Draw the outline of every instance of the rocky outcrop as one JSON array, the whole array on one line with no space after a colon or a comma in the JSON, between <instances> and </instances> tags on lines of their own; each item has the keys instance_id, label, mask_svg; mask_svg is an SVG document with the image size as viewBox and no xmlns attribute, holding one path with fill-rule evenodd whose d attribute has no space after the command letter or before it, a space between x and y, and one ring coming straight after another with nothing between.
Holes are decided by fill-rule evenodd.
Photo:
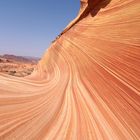
<instances>
[{"instance_id":1,"label":"rocky outcrop","mask_svg":"<svg viewBox=\"0 0 140 140\"><path fill-rule=\"evenodd\" d=\"M81 0L81 8L76 19L72 21L48 49L39 63L37 68L29 77L24 79L12 77L5 75L0 75L0 138L6 140L17 140L21 139L26 140L38 140L42 139L51 140L55 139L58 140L110 140L114 139L119 140L140 140L140 74L139 76L140 69L140 31L140 2L137 0L111 0L113 1L105 0Z\"/></svg>"},{"instance_id":2,"label":"rocky outcrop","mask_svg":"<svg viewBox=\"0 0 140 140\"><path fill-rule=\"evenodd\" d=\"M1 56L0 57L0 73L3 73L8 74L13 76L24 77L30 75L36 67L37 63L39 60L38 58L30 57L17 56L13 55L6 54Z\"/></svg>"},{"instance_id":3,"label":"rocky outcrop","mask_svg":"<svg viewBox=\"0 0 140 140\"><path fill-rule=\"evenodd\" d=\"M27 63L32 64L30 63L35 64L39 61L39 58L35 57L22 56L18 56L9 54L3 54L5 55L1 55L0 58L2 59L6 59L12 62L15 61L21 63Z\"/></svg>"}]
</instances>

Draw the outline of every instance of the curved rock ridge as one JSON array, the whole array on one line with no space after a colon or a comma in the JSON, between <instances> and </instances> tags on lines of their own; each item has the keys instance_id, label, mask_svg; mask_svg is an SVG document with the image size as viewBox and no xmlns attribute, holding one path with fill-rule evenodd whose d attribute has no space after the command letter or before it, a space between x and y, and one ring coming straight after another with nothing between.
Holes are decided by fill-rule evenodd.
<instances>
[{"instance_id":1,"label":"curved rock ridge","mask_svg":"<svg viewBox=\"0 0 140 140\"><path fill-rule=\"evenodd\" d=\"M140 0L94 0L81 0L81 8L77 17L77 18L72 21L55 41L51 45L42 58L38 65L37 69L33 72L31 76L24 78L19 78L1 74L0 77L0 140L139 140L140 138Z\"/></svg>"}]
</instances>

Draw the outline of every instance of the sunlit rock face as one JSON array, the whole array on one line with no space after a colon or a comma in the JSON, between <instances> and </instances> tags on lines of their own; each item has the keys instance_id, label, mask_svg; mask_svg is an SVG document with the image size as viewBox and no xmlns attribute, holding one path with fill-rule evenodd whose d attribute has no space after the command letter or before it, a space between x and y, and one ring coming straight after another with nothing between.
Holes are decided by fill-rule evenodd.
<instances>
[{"instance_id":1,"label":"sunlit rock face","mask_svg":"<svg viewBox=\"0 0 140 140\"><path fill-rule=\"evenodd\" d=\"M76 19L69 24L58 39L54 41L41 60L38 65L38 67L31 76L23 79L5 75L0 75L0 139L3 140L140 140L140 1L138 0L88 0L82 0L79 14Z\"/></svg>"}]
</instances>

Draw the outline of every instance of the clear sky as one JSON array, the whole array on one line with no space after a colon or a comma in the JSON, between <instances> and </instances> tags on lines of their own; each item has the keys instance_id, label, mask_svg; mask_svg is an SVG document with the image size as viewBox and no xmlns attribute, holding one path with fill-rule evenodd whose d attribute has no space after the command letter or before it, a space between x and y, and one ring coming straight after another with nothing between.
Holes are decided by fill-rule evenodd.
<instances>
[{"instance_id":1,"label":"clear sky","mask_svg":"<svg viewBox=\"0 0 140 140\"><path fill-rule=\"evenodd\" d=\"M53 39L54 40L57 35L62 31L71 20L75 18L79 10L80 4L79 0L0 0L0 54L6 54L4 53L26 56L35 56L40 57L49 46L49 45Z\"/></svg>"}]
</instances>

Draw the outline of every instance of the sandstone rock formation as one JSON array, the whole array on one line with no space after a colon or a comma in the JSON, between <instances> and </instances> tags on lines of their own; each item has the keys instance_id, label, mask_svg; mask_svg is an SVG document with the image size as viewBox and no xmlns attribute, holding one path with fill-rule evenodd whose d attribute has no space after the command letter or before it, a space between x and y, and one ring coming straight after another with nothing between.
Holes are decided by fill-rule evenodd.
<instances>
[{"instance_id":1,"label":"sandstone rock formation","mask_svg":"<svg viewBox=\"0 0 140 140\"><path fill-rule=\"evenodd\" d=\"M8 74L13 76L24 77L31 74L36 67L37 63L40 60L37 58L30 57L26 57L11 55L8 54L0 56L0 73L3 73Z\"/></svg>"},{"instance_id":2,"label":"sandstone rock formation","mask_svg":"<svg viewBox=\"0 0 140 140\"><path fill-rule=\"evenodd\" d=\"M0 75L0 139L5 140L89 140L140 140L140 1L136 0L81 0L81 8L76 19L71 22L61 34L52 44L39 63L37 68L32 75L27 78L22 79L4 75Z\"/></svg>"}]
</instances>

